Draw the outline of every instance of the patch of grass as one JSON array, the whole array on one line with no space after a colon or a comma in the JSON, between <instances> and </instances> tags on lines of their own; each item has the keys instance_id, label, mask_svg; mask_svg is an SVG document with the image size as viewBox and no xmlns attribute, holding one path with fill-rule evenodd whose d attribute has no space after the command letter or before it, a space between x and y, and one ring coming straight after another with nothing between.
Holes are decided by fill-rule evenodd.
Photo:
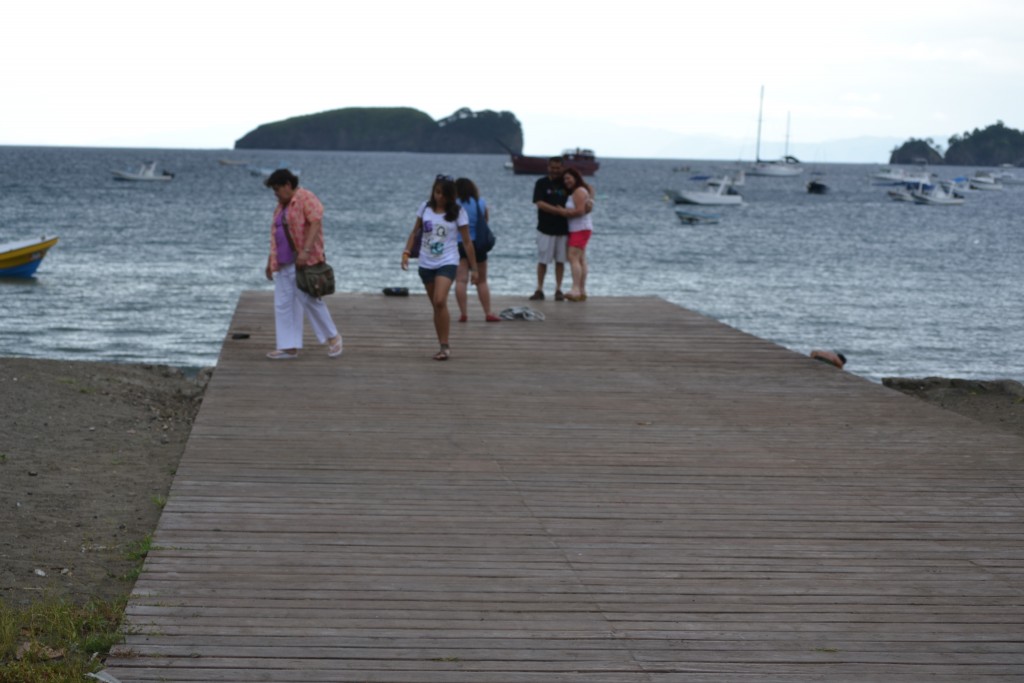
<instances>
[{"instance_id":1,"label":"patch of grass","mask_svg":"<svg viewBox=\"0 0 1024 683\"><path fill-rule=\"evenodd\" d=\"M151 498L152 502L159 508L162 510L166 505L168 500L167 496L163 495L153 495Z\"/></svg>"},{"instance_id":2,"label":"patch of grass","mask_svg":"<svg viewBox=\"0 0 1024 683\"><path fill-rule=\"evenodd\" d=\"M125 554L126 559L141 563L152 549L152 534L148 534L144 537L135 543L130 544Z\"/></svg>"},{"instance_id":3,"label":"patch of grass","mask_svg":"<svg viewBox=\"0 0 1024 683\"><path fill-rule=\"evenodd\" d=\"M7 460L8 456L4 453L0 453L0 464L5 464Z\"/></svg>"},{"instance_id":4,"label":"patch of grass","mask_svg":"<svg viewBox=\"0 0 1024 683\"><path fill-rule=\"evenodd\" d=\"M135 562L135 566L129 571L121 576L120 579L127 582L134 582L141 574L143 563L149 552L154 549L153 543L152 534L148 534L138 541L129 545L125 552L125 558Z\"/></svg>"},{"instance_id":5,"label":"patch of grass","mask_svg":"<svg viewBox=\"0 0 1024 683\"><path fill-rule=\"evenodd\" d=\"M112 647L125 639L120 629L126 603L126 597L110 601L95 600L83 605L77 605L62 599L48 598L23 608L14 608L0 602L0 681L7 683L79 683L85 679L85 674L104 669L104 660Z\"/></svg>"}]
</instances>

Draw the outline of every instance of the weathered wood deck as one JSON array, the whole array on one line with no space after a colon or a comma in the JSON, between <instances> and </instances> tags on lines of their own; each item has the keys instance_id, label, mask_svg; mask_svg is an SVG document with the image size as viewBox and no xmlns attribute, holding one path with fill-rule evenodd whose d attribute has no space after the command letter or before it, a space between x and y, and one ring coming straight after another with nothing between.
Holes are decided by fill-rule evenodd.
<instances>
[{"instance_id":1,"label":"weathered wood deck","mask_svg":"<svg viewBox=\"0 0 1024 683\"><path fill-rule=\"evenodd\" d=\"M229 331L251 333L250 340L227 339L128 612L133 633L109 669L123 681L601 682L1019 680L1024 676L1024 442L655 299L619 298L537 305L548 321L484 324L474 300L470 324L452 324L453 360L438 364L429 308L423 296L338 295L328 301L345 337L345 355L332 361L315 345L299 361L270 362L273 329L270 293L245 293ZM499 298L499 309L526 301Z\"/></svg>"}]
</instances>

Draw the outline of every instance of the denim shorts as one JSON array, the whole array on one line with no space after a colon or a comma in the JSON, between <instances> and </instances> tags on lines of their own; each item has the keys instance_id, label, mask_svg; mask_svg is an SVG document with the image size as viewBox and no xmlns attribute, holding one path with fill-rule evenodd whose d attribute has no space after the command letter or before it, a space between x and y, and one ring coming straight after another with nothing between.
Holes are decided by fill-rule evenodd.
<instances>
[{"instance_id":1,"label":"denim shorts","mask_svg":"<svg viewBox=\"0 0 1024 683\"><path fill-rule=\"evenodd\" d=\"M426 285L434 282L435 278L439 276L444 277L452 281L456 279L457 265L446 265L435 269L419 268L419 274L422 282Z\"/></svg>"}]
</instances>

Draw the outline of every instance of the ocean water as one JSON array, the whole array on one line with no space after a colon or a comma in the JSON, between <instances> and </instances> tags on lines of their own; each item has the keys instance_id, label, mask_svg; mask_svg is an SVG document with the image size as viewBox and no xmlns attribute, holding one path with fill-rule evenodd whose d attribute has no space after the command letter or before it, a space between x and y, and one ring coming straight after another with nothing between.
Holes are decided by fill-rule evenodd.
<instances>
[{"instance_id":1,"label":"ocean water","mask_svg":"<svg viewBox=\"0 0 1024 683\"><path fill-rule=\"evenodd\" d=\"M257 167L291 166L324 203L327 251L343 291L376 292L389 285L422 291L416 274L399 270L399 257L419 202L426 199L436 173L473 177L490 204L498 245L490 260L489 279L495 294L529 296L535 285L535 210L531 203L533 177L513 176L500 156L375 153L0 147L0 243L45 234L61 237L31 281L0 280L0 355L158 363L190 368L214 364L241 290L272 288L264 276L273 196L245 166L221 166L219 158L243 160ZM655 295L804 354L812 348L835 348L849 357L848 371L876 381L885 376L931 376L1024 379L1021 266L1024 262L1024 186L970 195L962 207L930 207L892 202L868 177L874 165L810 164L802 177L787 179L747 177L741 207L705 207L721 216L719 225L682 225L662 191L697 186L690 174L727 172L736 165L720 162L606 159L594 180L597 196L591 245L590 295ZM147 159L177 174L171 183L145 184L113 181L111 171L134 168ZM833 188L827 196L808 195L803 185L814 176ZM358 335L358 320L340 319L343 334ZM971 173L976 169L938 168L944 178Z\"/></svg>"}]
</instances>

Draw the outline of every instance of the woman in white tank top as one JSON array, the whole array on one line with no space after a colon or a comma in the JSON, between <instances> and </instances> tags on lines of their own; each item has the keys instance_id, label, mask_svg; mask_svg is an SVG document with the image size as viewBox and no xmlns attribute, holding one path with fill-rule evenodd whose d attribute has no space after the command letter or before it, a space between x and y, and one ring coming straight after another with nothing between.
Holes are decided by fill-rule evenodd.
<instances>
[{"instance_id":1,"label":"woman in white tank top","mask_svg":"<svg viewBox=\"0 0 1024 683\"><path fill-rule=\"evenodd\" d=\"M592 224L591 215L587 210L587 204L592 201L592 192L590 187L583 179L580 173L575 168L568 168L563 175L563 182L569 195L563 212L568 220L569 235L567 257L570 263L572 278L572 290L565 296L568 301L581 302L586 300L586 282L589 269L585 249L592 233Z\"/></svg>"}]
</instances>

